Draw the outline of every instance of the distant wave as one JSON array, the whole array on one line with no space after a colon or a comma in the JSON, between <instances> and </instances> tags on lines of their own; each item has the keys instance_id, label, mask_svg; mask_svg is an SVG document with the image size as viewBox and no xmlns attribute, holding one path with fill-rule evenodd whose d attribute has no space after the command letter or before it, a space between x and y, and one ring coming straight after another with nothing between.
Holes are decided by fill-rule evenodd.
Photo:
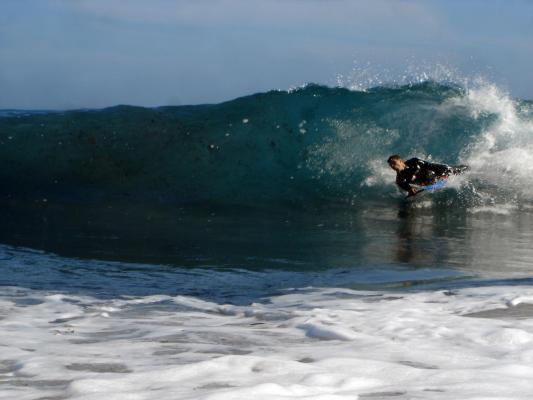
<instances>
[{"instance_id":1,"label":"distant wave","mask_svg":"<svg viewBox=\"0 0 533 400\"><path fill-rule=\"evenodd\" d=\"M311 85L296 90L261 93L214 105L149 108L120 106L99 110L66 111L62 113L5 111L0 119L0 193L11 198L40 198L94 202L120 198L135 201L190 203L210 202L242 205L351 203L371 199L389 200L400 196L394 185L394 175L384 162L389 154L397 153L407 157L416 156L450 164L463 163L471 165L471 173L457 184L457 188L468 201L489 204L501 199L506 202L529 198L533 193L533 108L530 102L514 101L490 83L467 89L458 85L427 82L391 87L378 87L360 91Z\"/></svg>"}]
</instances>

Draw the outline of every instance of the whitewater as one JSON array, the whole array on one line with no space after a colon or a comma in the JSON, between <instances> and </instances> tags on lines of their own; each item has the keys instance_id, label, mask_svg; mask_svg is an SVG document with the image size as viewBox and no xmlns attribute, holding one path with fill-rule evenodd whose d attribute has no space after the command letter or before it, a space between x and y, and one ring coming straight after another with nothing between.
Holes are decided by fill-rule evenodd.
<instances>
[{"instance_id":1,"label":"whitewater","mask_svg":"<svg viewBox=\"0 0 533 400\"><path fill-rule=\"evenodd\" d=\"M467 85L427 80L408 84L349 89L310 85L292 90L261 93L219 104L152 108L120 106L99 110L45 111L4 110L0 112L0 272L0 399L136 399L371 399L529 399L533 398L533 102L515 99L490 82L478 81ZM470 165L468 173L451 179L448 188L408 203L394 184L394 174L385 161L394 153L445 163Z\"/></svg>"}]
</instances>

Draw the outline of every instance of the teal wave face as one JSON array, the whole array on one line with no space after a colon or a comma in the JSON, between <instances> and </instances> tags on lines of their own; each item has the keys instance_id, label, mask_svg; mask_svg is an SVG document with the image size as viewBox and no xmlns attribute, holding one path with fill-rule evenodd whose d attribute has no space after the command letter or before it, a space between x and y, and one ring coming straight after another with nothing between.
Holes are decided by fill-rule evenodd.
<instances>
[{"instance_id":1,"label":"teal wave face","mask_svg":"<svg viewBox=\"0 0 533 400\"><path fill-rule=\"evenodd\" d=\"M356 91L312 85L291 92L277 91L253 95L214 105L149 108L120 106L99 110L28 114L10 113L0 120L0 158L4 167L0 171L1 191L5 196L93 201L121 198L131 201L157 201L179 203L209 202L247 205L285 203L289 204L343 202L369 198L387 198L398 194L393 184L394 178L385 161L390 154L397 153L406 157L415 156L450 163L474 161L474 171L483 171L487 163L475 159L473 151L494 153L498 148L486 148L486 134L501 124L502 109L510 100L497 92L493 106L482 104L487 97L460 87L426 82L421 84ZM514 117L530 124L531 107L528 103L512 104Z\"/></svg>"}]
</instances>

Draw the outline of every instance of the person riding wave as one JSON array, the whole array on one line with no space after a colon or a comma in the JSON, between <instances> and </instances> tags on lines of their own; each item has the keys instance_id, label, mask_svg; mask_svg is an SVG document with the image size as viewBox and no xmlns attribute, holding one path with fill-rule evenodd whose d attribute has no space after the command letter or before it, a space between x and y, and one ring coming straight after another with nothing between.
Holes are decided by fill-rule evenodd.
<instances>
[{"instance_id":1,"label":"person riding wave","mask_svg":"<svg viewBox=\"0 0 533 400\"><path fill-rule=\"evenodd\" d=\"M396 180L396 184L402 189L408 192L408 196L414 196L420 189L415 186L423 186L432 184L441 179L447 179L449 175L455 175L463 172L469 167L465 166L458 166L454 167L444 164L431 163L427 161L416 158L412 158L405 161L398 155L391 155L387 161L390 167L397 172Z\"/></svg>"}]
</instances>

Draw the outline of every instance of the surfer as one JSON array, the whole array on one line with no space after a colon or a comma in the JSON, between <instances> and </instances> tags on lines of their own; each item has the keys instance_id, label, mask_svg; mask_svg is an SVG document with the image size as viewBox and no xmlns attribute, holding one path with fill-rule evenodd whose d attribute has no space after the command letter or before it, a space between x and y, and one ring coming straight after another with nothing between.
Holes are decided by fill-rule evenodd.
<instances>
[{"instance_id":1,"label":"surfer","mask_svg":"<svg viewBox=\"0 0 533 400\"><path fill-rule=\"evenodd\" d=\"M402 189L408 192L409 197L415 195L420 189L413 185L423 186L432 184L441 179L445 179L452 174L458 174L469 168L466 166L459 166L453 167L443 164L432 163L416 158L412 158L405 161L398 155L391 155L387 161L390 167L397 172L396 180L396 184Z\"/></svg>"}]
</instances>

